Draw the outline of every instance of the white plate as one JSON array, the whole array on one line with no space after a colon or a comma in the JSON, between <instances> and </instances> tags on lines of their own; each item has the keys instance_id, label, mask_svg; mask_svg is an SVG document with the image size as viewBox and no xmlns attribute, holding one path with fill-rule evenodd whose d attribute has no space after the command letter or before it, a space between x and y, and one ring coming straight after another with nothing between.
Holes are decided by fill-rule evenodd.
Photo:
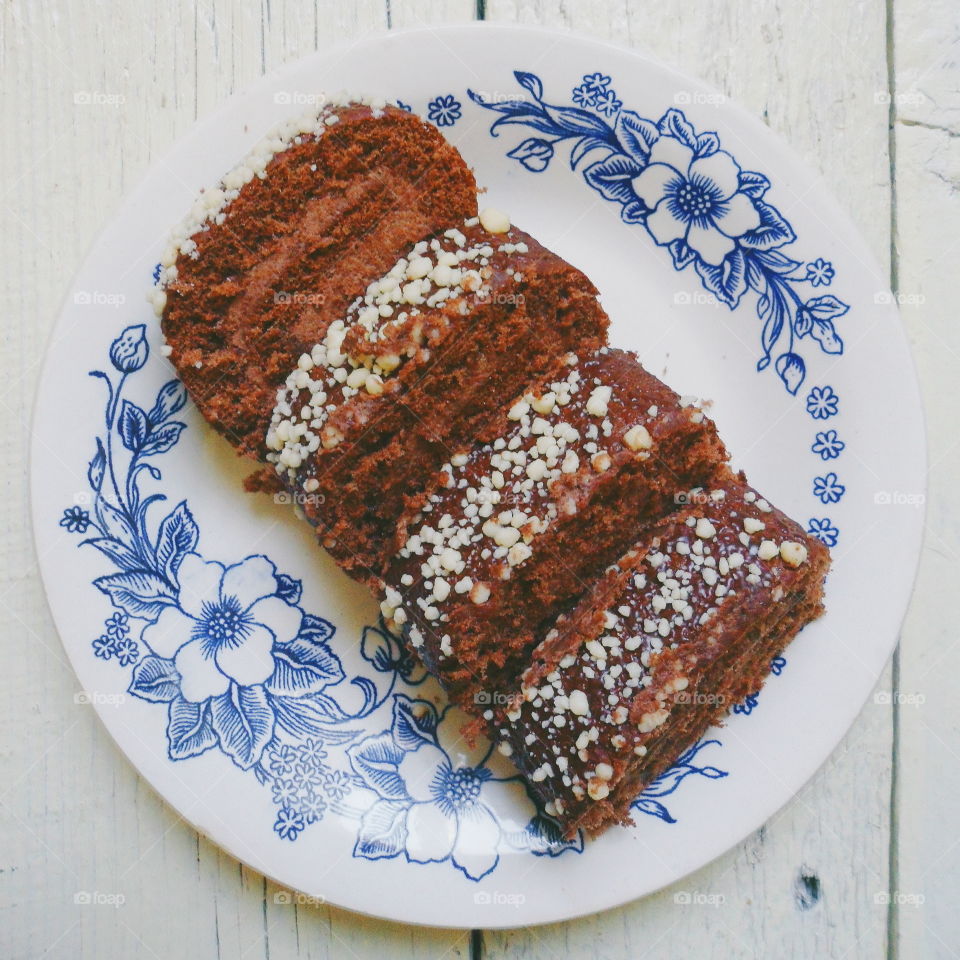
<instances>
[{"instance_id":1,"label":"white plate","mask_svg":"<svg viewBox=\"0 0 960 960\"><path fill-rule=\"evenodd\" d=\"M38 551L51 608L84 691L131 762L182 815L231 853L294 891L371 914L416 923L490 928L561 920L618 904L658 889L706 863L757 828L794 794L837 744L868 695L893 647L911 588L922 523L924 440L919 398L905 338L887 286L864 244L823 187L764 126L704 86L632 53L575 37L513 27L471 26L397 34L310 58L273 75L196 127L126 200L76 278L51 342L37 402L32 455L33 514ZM721 433L754 484L834 546L825 617L800 635L761 694L638 800L635 827L613 829L597 841L560 846L504 760L466 752L435 689L376 627L376 604L323 557L289 508L241 492L243 467L183 398L159 349L159 329L145 298L168 231L202 187L216 182L272 124L312 101L320 91L344 88L395 98L436 122L470 162L492 203L592 277L613 320L612 342L633 349L678 391L712 398ZM269 627L293 605L306 615L300 639L275 651L273 677L198 705L183 699L171 663L151 655L141 631L165 609L182 605L203 633L217 610L219 571L200 560L228 567L226 589L247 603L279 594L256 615ZM659 198L671 183L706 190L713 214L690 233L681 208ZM413 780L437 767L439 791L480 777L484 784L472 809L417 792ZM127 504L162 493L134 523L104 505L115 482ZM205 609L178 596L177 576L207 601ZM655 211L647 228L635 188ZM655 161L666 176L635 177ZM682 234L688 246L657 243Z\"/></svg>"}]
</instances>

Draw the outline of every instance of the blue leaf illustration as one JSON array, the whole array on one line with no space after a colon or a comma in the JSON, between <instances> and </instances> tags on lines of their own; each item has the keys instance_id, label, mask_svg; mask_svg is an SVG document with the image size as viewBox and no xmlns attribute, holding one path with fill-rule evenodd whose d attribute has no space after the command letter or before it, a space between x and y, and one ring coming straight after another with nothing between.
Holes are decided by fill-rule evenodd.
<instances>
[{"instance_id":1,"label":"blue leaf illustration","mask_svg":"<svg viewBox=\"0 0 960 960\"><path fill-rule=\"evenodd\" d=\"M843 353L844 347L842 339L836 332L832 320L825 320L815 319L809 332L811 337L819 343L821 348L825 353L838 355Z\"/></svg>"},{"instance_id":2,"label":"blue leaf illustration","mask_svg":"<svg viewBox=\"0 0 960 960\"><path fill-rule=\"evenodd\" d=\"M324 643L314 641L301 636L284 645L276 645L273 652L275 664L274 672L266 684L267 692L278 697L297 697L320 692L326 687L340 682L345 677L340 661Z\"/></svg>"},{"instance_id":3,"label":"blue leaf illustration","mask_svg":"<svg viewBox=\"0 0 960 960\"><path fill-rule=\"evenodd\" d=\"M668 809L658 801L642 795L631 804L631 809L635 810L639 812L654 816L668 823L675 823L676 819L670 814Z\"/></svg>"},{"instance_id":4,"label":"blue leaf illustration","mask_svg":"<svg viewBox=\"0 0 960 960\"><path fill-rule=\"evenodd\" d=\"M738 243L747 248L761 250L770 250L793 242L796 238L793 230L789 224L773 206L758 201L754 205L760 215L760 226L740 237Z\"/></svg>"},{"instance_id":5,"label":"blue leaf illustration","mask_svg":"<svg viewBox=\"0 0 960 960\"><path fill-rule=\"evenodd\" d=\"M361 641L361 654L377 671L387 673L391 672L395 669L396 653L392 639L386 632L371 626L366 626L363 631Z\"/></svg>"},{"instance_id":6,"label":"blue leaf illustration","mask_svg":"<svg viewBox=\"0 0 960 960\"><path fill-rule=\"evenodd\" d=\"M104 446L99 437L96 440L97 450L93 458L88 465L87 477L90 485L93 490L99 494L105 473L106 457Z\"/></svg>"},{"instance_id":7,"label":"blue leaf illustration","mask_svg":"<svg viewBox=\"0 0 960 960\"><path fill-rule=\"evenodd\" d=\"M361 817L353 854L370 859L388 858L396 856L403 852L407 838L406 815L410 804L389 800L377 800Z\"/></svg>"},{"instance_id":8,"label":"blue leaf illustration","mask_svg":"<svg viewBox=\"0 0 960 960\"><path fill-rule=\"evenodd\" d=\"M240 687L232 682L227 692L210 700L211 724L222 748L241 769L248 769L258 762L274 731L275 718L263 686Z\"/></svg>"},{"instance_id":9,"label":"blue leaf illustration","mask_svg":"<svg viewBox=\"0 0 960 960\"><path fill-rule=\"evenodd\" d=\"M93 538L82 541L83 544L93 546L100 551L122 569L129 571L142 569L142 559L128 547L116 539L103 537L105 538Z\"/></svg>"},{"instance_id":10,"label":"blue leaf illustration","mask_svg":"<svg viewBox=\"0 0 960 960\"><path fill-rule=\"evenodd\" d=\"M127 449L134 452L138 452L147 436L148 426L146 415L142 409L125 398L122 403L121 411L118 423L118 427L122 442Z\"/></svg>"},{"instance_id":11,"label":"blue leaf illustration","mask_svg":"<svg viewBox=\"0 0 960 960\"><path fill-rule=\"evenodd\" d=\"M170 421L152 430L146 438L140 451L143 456L163 454L168 451L178 442L180 435L187 425L179 421Z\"/></svg>"},{"instance_id":12,"label":"blue leaf illustration","mask_svg":"<svg viewBox=\"0 0 960 960\"><path fill-rule=\"evenodd\" d=\"M541 100L543 95L543 86L541 80L534 74L521 71L514 71L514 76L518 82L532 94L535 99Z\"/></svg>"},{"instance_id":13,"label":"blue leaf illustration","mask_svg":"<svg viewBox=\"0 0 960 960\"><path fill-rule=\"evenodd\" d=\"M160 523L157 540L156 558L158 567L171 582L176 582L176 575L182 558L195 549L199 536L198 528L185 501L181 501Z\"/></svg>"},{"instance_id":14,"label":"blue leaf illustration","mask_svg":"<svg viewBox=\"0 0 960 960\"><path fill-rule=\"evenodd\" d=\"M548 104L543 104L544 110L548 118L553 121L557 128L565 134L584 135L594 134L605 138L612 137L612 130L604 121L589 111L573 107L561 107Z\"/></svg>"},{"instance_id":15,"label":"blue leaf illustration","mask_svg":"<svg viewBox=\"0 0 960 960\"><path fill-rule=\"evenodd\" d=\"M554 153L554 148L551 142L537 138L528 138L523 141L506 156L518 160L525 168L534 172L541 172L546 169Z\"/></svg>"},{"instance_id":16,"label":"blue leaf illustration","mask_svg":"<svg viewBox=\"0 0 960 960\"><path fill-rule=\"evenodd\" d=\"M297 605L301 599L302 591L302 582L285 574L277 574L277 595L292 605ZM331 625L327 624L330 628L330 634L332 635L333 629ZM322 622L326 624L327 620Z\"/></svg>"},{"instance_id":17,"label":"blue leaf illustration","mask_svg":"<svg viewBox=\"0 0 960 960\"><path fill-rule=\"evenodd\" d=\"M785 276L796 270L801 266L800 262L790 259L778 250L764 250L762 251L755 251L752 255L763 268L771 272Z\"/></svg>"},{"instance_id":18,"label":"blue leaf illustration","mask_svg":"<svg viewBox=\"0 0 960 960\"><path fill-rule=\"evenodd\" d=\"M659 122L658 128L662 134L675 137L692 150L696 150L697 144L697 138L693 127L686 119L682 111L675 108L670 108Z\"/></svg>"},{"instance_id":19,"label":"blue leaf illustration","mask_svg":"<svg viewBox=\"0 0 960 960\"><path fill-rule=\"evenodd\" d=\"M403 779L397 774L397 768L404 756L405 751L398 746L389 732L384 732L367 738L348 748L347 754L354 772L380 796L391 799L405 801L410 801Z\"/></svg>"},{"instance_id":20,"label":"blue leaf illustration","mask_svg":"<svg viewBox=\"0 0 960 960\"><path fill-rule=\"evenodd\" d=\"M739 176L739 191L755 199L761 199L770 187L770 182L768 178L757 172L741 170Z\"/></svg>"},{"instance_id":21,"label":"blue leaf illustration","mask_svg":"<svg viewBox=\"0 0 960 960\"><path fill-rule=\"evenodd\" d=\"M803 359L796 354L787 352L777 358L774 365L777 373L790 394L795 395L805 379L805 365Z\"/></svg>"},{"instance_id":22,"label":"blue leaf illustration","mask_svg":"<svg viewBox=\"0 0 960 960\"><path fill-rule=\"evenodd\" d=\"M162 387L158 393L156 402L147 415L150 425L157 426L182 408L188 399L186 389L179 380L171 380Z\"/></svg>"},{"instance_id":23,"label":"blue leaf illustration","mask_svg":"<svg viewBox=\"0 0 960 960\"><path fill-rule=\"evenodd\" d=\"M136 544L138 536L126 514L119 510L103 497L97 497L97 510L105 533L112 538L132 548Z\"/></svg>"},{"instance_id":24,"label":"blue leaf illustration","mask_svg":"<svg viewBox=\"0 0 960 960\"><path fill-rule=\"evenodd\" d=\"M746 264L743 252L738 247L722 261L719 266L712 266L698 259L694 267L708 290L716 295L718 299L732 309L736 307L740 299L747 289L746 276Z\"/></svg>"},{"instance_id":25,"label":"blue leaf illustration","mask_svg":"<svg viewBox=\"0 0 960 960\"><path fill-rule=\"evenodd\" d=\"M403 695L398 694L394 696L392 734L398 746L406 750L416 750L422 743L433 741L439 717L435 706L424 700L413 700Z\"/></svg>"},{"instance_id":26,"label":"blue leaf illustration","mask_svg":"<svg viewBox=\"0 0 960 960\"><path fill-rule=\"evenodd\" d=\"M698 158L710 156L718 151L720 147L720 143L718 135L714 132L706 132L697 136L697 144L695 154Z\"/></svg>"},{"instance_id":27,"label":"blue leaf illustration","mask_svg":"<svg viewBox=\"0 0 960 960\"><path fill-rule=\"evenodd\" d=\"M649 157L650 148L660 135L657 125L646 119L639 116L635 111L623 110L618 115L615 125L615 131L617 139L625 152L636 160L645 165Z\"/></svg>"},{"instance_id":28,"label":"blue leaf illustration","mask_svg":"<svg viewBox=\"0 0 960 960\"><path fill-rule=\"evenodd\" d=\"M668 247L675 267L678 271L682 269L698 258L696 253L684 240L678 239L671 242Z\"/></svg>"},{"instance_id":29,"label":"blue leaf illustration","mask_svg":"<svg viewBox=\"0 0 960 960\"><path fill-rule=\"evenodd\" d=\"M577 166L587 155L591 150L600 149L610 150L610 144L605 140L599 137L587 136L579 139L572 148L569 161L571 170L575 170Z\"/></svg>"},{"instance_id":30,"label":"blue leaf illustration","mask_svg":"<svg viewBox=\"0 0 960 960\"><path fill-rule=\"evenodd\" d=\"M351 719L330 697L321 694L297 698L283 697L271 698L271 704L277 721L281 727L295 736L302 737L322 735L326 742L335 743L345 742L354 738L357 731L344 729L335 725Z\"/></svg>"},{"instance_id":31,"label":"blue leaf illustration","mask_svg":"<svg viewBox=\"0 0 960 960\"><path fill-rule=\"evenodd\" d=\"M810 313L814 320L827 321L845 315L849 310L849 306L831 294L811 299L805 303L804 307Z\"/></svg>"},{"instance_id":32,"label":"blue leaf illustration","mask_svg":"<svg viewBox=\"0 0 960 960\"><path fill-rule=\"evenodd\" d=\"M208 702L193 703L179 696L169 704L167 735L169 757L173 760L181 760L201 754L216 745L217 739L211 727Z\"/></svg>"},{"instance_id":33,"label":"blue leaf illustration","mask_svg":"<svg viewBox=\"0 0 960 960\"><path fill-rule=\"evenodd\" d=\"M136 697L153 702L170 702L179 696L179 677L173 661L153 655L147 655L134 667L128 692Z\"/></svg>"},{"instance_id":34,"label":"blue leaf illustration","mask_svg":"<svg viewBox=\"0 0 960 960\"><path fill-rule=\"evenodd\" d=\"M637 196L632 186L632 180L640 171L639 165L632 159L624 154L615 153L604 160L596 162L585 169L584 174L587 181L606 198L622 204L637 200Z\"/></svg>"},{"instance_id":35,"label":"blue leaf illustration","mask_svg":"<svg viewBox=\"0 0 960 960\"><path fill-rule=\"evenodd\" d=\"M329 640L335 634L335 628L330 622L322 618L309 614L305 614L301 626L299 633L299 637L305 637L317 642Z\"/></svg>"},{"instance_id":36,"label":"blue leaf illustration","mask_svg":"<svg viewBox=\"0 0 960 960\"><path fill-rule=\"evenodd\" d=\"M95 586L109 596L114 605L131 616L147 620L155 620L166 607L177 603L171 592L171 585L154 573L144 570L140 570L100 577L93 581Z\"/></svg>"}]
</instances>

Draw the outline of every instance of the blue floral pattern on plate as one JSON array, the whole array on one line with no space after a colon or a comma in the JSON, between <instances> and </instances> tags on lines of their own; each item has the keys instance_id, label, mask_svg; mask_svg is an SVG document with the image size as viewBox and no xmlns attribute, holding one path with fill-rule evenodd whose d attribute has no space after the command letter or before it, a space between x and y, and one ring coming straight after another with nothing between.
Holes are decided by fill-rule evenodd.
<instances>
[{"instance_id":1,"label":"blue floral pattern on plate","mask_svg":"<svg viewBox=\"0 0 960 960\"><path fill-rule=\"evenodd\" d=\"M568 145L570 170L580 170L586 184L606 199L619 205L623 222L644 226L653 241L668 250L676 271L692 266L704 287L731 310L738 308L748 290L755 294L755 311L761 323L759 371L772 365L787 391L795 395L807 377L807 362L801 352L804 342L826 354L841 355L845 346L834 324L850 307L833 295L810 296L798 292L806 282L815 288L833 282L833 265L820 257L805 265L782 251L797 239L792 226L766 198L772 182L762 173L743 169L731 153L723 149L716 131L698 132L681 109L671 108L655 120L625 108L612 86L612 78L600 71L585 75L570 94L574 107L547 101L541 79L531 72L514 71L514 77L531 99L502 100L468 89L468 97L483 108L499 114L489 130L496 137L506 125L526 127L534 132L506 154L534 174L547 170L560 145Z\"/></svg>"},{"instance_id":2,"label":"blue floral pattern on plate","mask_svg":"<svg viewBox=\"0 0 960 960\"><path fill-rule=\"evenodd\" d=\"M91 508L68 507L56 522L107 559L115 571L92 580L112 607L90 649L96 658L130 669L129 695L166 708L167 757L177 763L217 749L266 788L276 808L273 830L280 840L295 841L306 828L332 813L358 821L354 856L372 860L403 856L409 863L447 863L474 882L494 871L504 850L550 857L583 850L583 836L565 840L556 821L536 805L521 777L495 773L491 745L465 763L457 759L460 725L454 711L409 695L427 679L424 669L381 623L363 629L358 650L368 670L349 677L331 643L337 628L301 606L302 583L281 571L265 554L251 554L232 564L207 558L200 548L200 528L185 499L178 502L154 523L152 510L167 500L165 493L145 491L145 478L162 483L158 459L177 445L187 425L176 417L188 401L184 387L175 379L163 384L148 410L125 396L128 380L142 369L150 355L143 324L126 327L109 346L110 369L89 372L106 387L103 426L87 469ZM696 762L700 750L720 743L713 739L694 745L631 806L668 824L676 821L662 801L691 775L720 780L727 772ZM382 712L386 726L374 730Z\"/></svg>"}]
</instances>

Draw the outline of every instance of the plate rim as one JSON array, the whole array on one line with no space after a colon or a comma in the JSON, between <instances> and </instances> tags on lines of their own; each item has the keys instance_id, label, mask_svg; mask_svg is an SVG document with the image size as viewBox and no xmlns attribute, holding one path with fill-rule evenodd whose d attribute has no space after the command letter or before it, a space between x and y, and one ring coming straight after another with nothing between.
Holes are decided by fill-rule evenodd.
<instances>
[{"instance_id":1,"label":"plate rim","mask_svg":"<svg viewBox=\"0 0 960 960\"><path fill-rule=\"evenodd\" d=\"M309 63L340 59L357 50L432 34L525 33L537 38L551 37L629 57L697 89L718 93L717 88L648 52L567 29L485 21L475 21L461 24L424 25L379 32L360 39L331 44L268 72L189 124L150 164L120 199L91 242L77 270L71 276L48 333L30 411L31 432L26 464L28 473L27 505L30 513L32 541L48 610L77 681L80 675L74 652L65 641L54 607L40 547L38 484L36 470L38 438L36 426L42 399L42 386L77 278L86 270L121 210L146 191L156 171L200 131L231 112L252 95L276 85L278 81ZM469 926L402 917L402 904L376 913L349 903L327 900L328 905L391 922L456 929L506 929L572 920L617 908L657 892L702 869L729 852L790 803L835 752L869 698L869 692L864 700L846 704L841 731L825 754L813 766L791 781L791 791L760 821L741 835L738 830L726 837L720 851L643 892L614 897L599 906L555 912L542 918L510 917L498 913ZM873 274L888 290L889 278L845 206L841 204L821 173L800 157L788 141L735 99L725 98L722 110L793 158L822 192L823 202L868 255L863 270ZM906 359L901 390L906 390L919 427L917 473L925 498L929 489L927 427L916 362L899 310L894 306L899 350L890 349ZM898 644L900 631L914 593L922 547L927 507L926 498L916 515L909 551L911 576L906 578L896 608L902 610L891 630L892 637L885 658L875 673L871 671L873 688ZM95 711L115 746L154 793L197 831L230 856L246 864L281 887L290 887L268 870L237 855L175 806L110 730L102 703L94 703Z\"/></svg>"}]
</instances>

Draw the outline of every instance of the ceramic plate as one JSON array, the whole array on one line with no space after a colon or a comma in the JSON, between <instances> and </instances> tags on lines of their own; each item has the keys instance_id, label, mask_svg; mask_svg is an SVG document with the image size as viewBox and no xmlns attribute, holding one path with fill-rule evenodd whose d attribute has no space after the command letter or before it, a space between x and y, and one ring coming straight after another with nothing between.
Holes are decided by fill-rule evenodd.
<instances>
[{"instance_id":1,"label":"ceramic plate","mask_svg":"<svg viewBox=\"0 0 960 960\"><path fill-rule=\"evenodd\" d=\"M824 188L765 127L704 85L630 52L575 37L513 27L475 26L401 33L315 56L276 73L202 123L153 169L100 237L72 287L51 341L34 416L32 502L37 545L50 605L83 690L132 764L185 818L231 853L284 886L277 900L312 897L378 916L416 923L490 928L561 920L621 903L670 884L733 846L786 803L836 746L869 694L894 645L911 588L922 525L924 438L917 386L893 299L865 244ZM493 204L589 275L600 289L616 345L638 350L645 365L681 393L709 397L722 435L753 483L833 549L826 615L793 642L766 685L635 801L633 827L613 829L597 841L564 842L502 757L467 747L433 683L378 625L376 603L327 561L288 505L241 492L244 467L192 408L160 350L160 331L147 299L167 233L204 186L213 184L275 123L340 88L379 94L431 120L462 151ZM226 692L203 699L150 644L150 625L166 611L189 619L198 642L215 643L222 613L236 602L278 636L295 611L297 638L273 645L270 673L232 680Z\"/></svg>"}]
</instances>

